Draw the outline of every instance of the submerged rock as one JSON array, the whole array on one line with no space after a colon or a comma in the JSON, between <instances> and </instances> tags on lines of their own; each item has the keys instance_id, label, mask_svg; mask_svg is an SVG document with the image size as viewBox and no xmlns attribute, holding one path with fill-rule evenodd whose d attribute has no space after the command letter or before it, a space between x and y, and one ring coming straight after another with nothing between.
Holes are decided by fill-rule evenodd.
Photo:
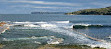
<instances>
[{"instance_id":1,"label":"submerged rock","mask_svg":"<svg viewBox=\"0 0 111 49\"><path fill-rule=\"evenodd\" d=\"M52 38L54 39L50 39L50 40L46 42L49 44L59 44L63 42L65 40L61 38Z\"/></svg>"}]
</instances>

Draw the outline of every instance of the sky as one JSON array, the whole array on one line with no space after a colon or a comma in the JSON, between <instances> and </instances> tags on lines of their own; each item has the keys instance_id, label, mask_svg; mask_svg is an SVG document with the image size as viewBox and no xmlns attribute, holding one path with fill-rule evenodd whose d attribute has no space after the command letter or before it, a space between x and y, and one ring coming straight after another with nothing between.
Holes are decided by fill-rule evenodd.
<instances>
[{"instance_id":1,"label":"sky","mask_svg":"<svg viewBox=\"0 0 111 49\"><path fill-rule=\"evenodd\" d=\"M98 8L102 8L106 7L111 6L111 0L0 0L0 14L30 14L32 12L71 12L83 9Z\"/></svg>"}]
</instances>

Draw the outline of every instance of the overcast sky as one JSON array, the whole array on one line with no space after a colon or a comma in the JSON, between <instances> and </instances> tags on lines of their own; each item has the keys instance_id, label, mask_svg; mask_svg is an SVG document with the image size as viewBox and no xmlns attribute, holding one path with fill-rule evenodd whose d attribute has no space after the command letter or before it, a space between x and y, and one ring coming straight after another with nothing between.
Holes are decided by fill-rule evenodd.
<instances>
[{"instance_id":1,"label":"overcast sky","mask_svg":"<svg viewBox=\"0 0 111 49\"><path fill-rule=\"evenodd\" d=\"M111 0L0 0L0 14L30 14L32 12L69 12L76 11L82 9L97 8L99 8L111 6Z\"/></svg>"}]
</instances>

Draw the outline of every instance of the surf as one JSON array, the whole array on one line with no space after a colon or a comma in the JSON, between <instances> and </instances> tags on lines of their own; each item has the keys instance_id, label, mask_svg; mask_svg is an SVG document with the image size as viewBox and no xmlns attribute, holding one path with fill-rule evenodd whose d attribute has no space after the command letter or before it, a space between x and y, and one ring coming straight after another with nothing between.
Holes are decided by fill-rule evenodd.
<instances>
[{"instance_id":1,"label":"surf","mask_svg":"<svg viewBox=\"0 0 111 49\"><path fill-rule=\"evenodd\" d=\"M77 33L77 31L72 30L71 27L74 28L72 27L81 28L82 26L82 28L86 27L84 28L89 27L89 28L102 27L110 27L110 25L94 24L75 24L71 23L68 21L49 21L45 22L14 22L12 23L12 27L16 27L14 28L19 27L20 30L20 28L29 29L35 29L33 28L38 29L36 28L43 29L53 31L55 33L56 33L68 36L73 38L74 39L71 39L75 41L76 39L77 43L81 43L86 45L90 45L92 47L98 47L111 48L111 44L107 42L101 42L92 40L87 37ZM73 25L73 27L71 26Z\"/></svg>"}]
</instances>

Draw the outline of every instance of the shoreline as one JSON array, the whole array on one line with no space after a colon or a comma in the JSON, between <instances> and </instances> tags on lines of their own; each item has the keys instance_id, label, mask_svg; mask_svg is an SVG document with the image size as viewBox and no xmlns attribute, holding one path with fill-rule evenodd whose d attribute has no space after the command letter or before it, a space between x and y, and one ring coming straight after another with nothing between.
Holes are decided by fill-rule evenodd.
<instances>
[{"instance_id":1,"label":"shoreline","mask_svg":"<svg viewBox=\"0 0 111 49\"><path fill-rule=\"evenodd\" d=\"M105 48L99 47L95 47L93 48L89 46L85 45L77 45L79 44L72 45L68 44L70 45L60 45L48 44L42 44L38 46L35 45L35 47L34 45L35 49L107 49ZM30 48L29 47L32 48L30 49L34 48L29 46L28 48L27 45L28 46L30 44L26 45L28 44L18 44L20 45L16 46L17 49L20 48L24 49L28 49ZM10 47L8 45L0 44L0 48L2 49L6 48ZM9 48L10 49L10 48L13 49L14 49L15 46L13 46ZM23 46L20 46L21 45ZM9 47L7 47L7 46L8 46Z\"/></svg>"},{"instance_id":2,"label":"shoreline","mask_svg":"<svg viewBox=\"0 0 111 49\"><path fill-rule=\"evenodd\" d=\"M93 48L89 46L85 45L53 45L45 44L47 45L42 45L39 47L37 48L40 49L107 49L105 48L95 47Z\"/></svg>"},{"instance_id":3,"label":"shoreline","mask_svg":"<svg viewBox=\"0 0 111 49\"><path fill-rule=\"evenodd\" d=\"M67 15L89 15L91 14L64 14ZM96 15L97 14L93 14L91 15ZM109 14L109 16L110 16L110 15Z\"/></svg>"},{"instance_id":4,"label":"shoreline","mask_svg":"<svg viewBox=\"0 0 111 49\"><path fill-rule=\"evenodd\" d=\"M6 22L0 22L0 34L4 33L5 31L9 29L9 27Z\"/></svg>"}]
</instances>

